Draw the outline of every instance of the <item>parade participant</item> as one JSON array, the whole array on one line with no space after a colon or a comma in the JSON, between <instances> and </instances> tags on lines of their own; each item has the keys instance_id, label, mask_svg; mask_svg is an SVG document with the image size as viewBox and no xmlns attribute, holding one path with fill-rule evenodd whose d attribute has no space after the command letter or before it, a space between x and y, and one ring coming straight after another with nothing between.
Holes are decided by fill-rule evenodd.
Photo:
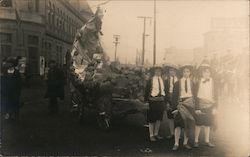
<instances>
[{"instance_id":1,"label":"parade participant","mask_svg":"<svg viewBox=\"0 0 250 157\"><path fill-rule=\"evenodd\" d=\"M18 59L12 58L8 58L4 65L2 69L3 70L1 76L1 98L4 100L1 100L1 105L3 106L3 110L6 114L5 115L5 119L18 119L19 117L20 98L21 94L21 76L18 69L16 68L18 65Z\"/></svg>"},{"instance_id":2,"label":"parade participant","mask_svg":"<svg viewBox=\"0 0 250 157\"><path fill-rule=\"evenodd\" d=\"M57 66L55 61L54 60L50 60L49 63L48 79L47 82L47 92L45 97L50 99L49 106L49 113L50 115L59 113L58 112L58 100L56 99L60 98L61 100L64 99L64 76L62 70L60 70Z\"/></svg>"},{"instance_id":3,"label":"parade participant","mask_svg":"<svg viewBox=\"0 0 250 157\"><path fill-rule=\"evenodd\" d=\"M205 141L206 145L210 147L214 147L215 145L211 143L209 139L211 126L214 126L214 116L216 113L217 104L218 100L217 98L216 85L215 87L216 82L211 76L211 70L210 66L206 64L202 64L199 69L201 76L197 85L197 91L196 108L195 112L196 114L195 139L194 147L199 147L199 137L202 125L203 127L204 125L204 133Z\"/></svg>"},{"instance_id":4,"label":"parade participant","mask_svg":"<svg viewBox=\"0 0 250 157\"><path fill-rule=\"evenodd\" d=\"M176 151L179 147L179 141L181 133L181 130L183 127L184 131L184 137L183 146L187 149L191 149L191 146L188 145L189 133L189 132L191 128L194 123L194 106L195 108L194 101L194 84L191 78L192 65L186 65L181 68L182 72L183 75L181 79L175 83L173 91L172 101L174 109L175 110L171 113L174 114L175 135L175 143L172 149L172 150Z\"/></svg>"},{"instance_id":5,"label":"parade participant","mask_svg":"<svg viewBox=\"0 0 250 157\"><path fill-rule=\"evenodd\" d=\"M11 66L10 63L8 63L7 64L6 59L2 62L1 67L1 87L0 85L1 89L1 113L3 113L5 119L9 119L10 116L8 112L8 104L10 104L11 100L11 94L10 96L11 90L10 85L12 85L8 82L10 82L8 78L8 72L7 72L10 66Z\"/></svg>"},{"instance_id":6,"label":"parade participant","mask_svg":"<svg viewBox=\"0 0 250 157\"><path fill-rule=\"evenodd\" d=\"M174 84L178 81L177 74L177 70L178 70L177 66L173 65L171 66L169 66L168 71L168 75L169 73L167 80L165 82L165 87L166 85L165 89L167 98L167 114L169 121L170 136L167 137L169 138L173 138L174 136L174 120L173 113L172 115L173 109L174 107L172 102L173 92Z\"/></svg>"},{"instance_id":7,"label":"parade participant","mask_svg":"<svg viewBox=\"0 0 250 157\"><path fill-rule=\"evenodd\" d=\"M153 142L157 140L163 139L159 134L160 125L163 118L163 114L165 101L165 89L164 82L161 76L162 72L162 69L159 67L154 67L154 74L152 78L148 80L146 85L145 92L145 101L149 103L149 108L147 117L148 119L149 125L149 129L150 141Z\"/></svg>"}]
</instances>

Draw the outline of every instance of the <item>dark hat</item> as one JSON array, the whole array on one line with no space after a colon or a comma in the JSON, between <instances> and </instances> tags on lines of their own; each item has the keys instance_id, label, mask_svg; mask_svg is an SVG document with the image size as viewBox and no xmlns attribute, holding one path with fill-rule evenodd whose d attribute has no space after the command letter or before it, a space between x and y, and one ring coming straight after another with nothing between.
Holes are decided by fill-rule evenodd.
<instances>
[{"instance_id":1,"label":"dark hat","mask_svg":"<svg viewBox=\"0 0 250 157\"><path fill-rule=\"evenodd\" d=\"M187 68L188 69L192 72L194 70L194 66L190 64L186 64L180 67L181 72L182 71Z\"/></svg>"},{"instance_id":2,"label":"dark hat","mask_svg":"<svg viewBox=\"0 0 250 157\"><path fill-rule=\"evenodd\" d=\"M17 66L18 64L18 60L14 57L8 57L6 61L6 62L9 67L13 66Z\"/></svg>"},{"instance_id":3,"label":"dark hat","mask_svg":"<svg viewBox=\"0 0 250 157\"><path fill-rule=\"evenodd\" d=\"M152 67L151 66L150 71L154 71L160 69L158 70L163 70L163 68L161 66L157 65L156 65Z\"/></svg>"},{"instance_id":4,"label":"dark hat","mask_svg":"<svg viewBox=\"0 0 250 157\"><path fill-rule=\"evenodd\" d=\"M211 69L211 66L208 64L204 63L202 64L197 68L202 70L207 69Z\"/></svg>"},{"instance_id":5,"label":"dark hat","mask_svg":"<svg viewBox=\"0 0 250 157\"><path fill-rule=\"evenodd\" d=\"M1 72L5 74L6 72L7 74L7 69L10 69L8 68L13 67L13 64L5 61L3 63L2 61L1 68Z\"/></svg>"},{"instance_id":6,"label":"dark hat","mask_svg":"<svg viewBox=\"0 0 250 157\"><path fill-rule=\"evenodd\" d=\"M176 69L174 70L178 71L178 66L174 64L166 63L168 64L164 64L163 66L164 72L169 72L170 69Z\"/></svg>"},{"instance_id":7,"label":"dark hat","mask_svg":"<svg viewBox=\"0 0 250 157\"><path fill-rule=\"evenodd\" d=\"M163 71L163 68L161 66L157 65L154 66L149 69L150 74L153 75L155 74L153 73L157 70L159 70Z\"/></svg>"}]
</instances>

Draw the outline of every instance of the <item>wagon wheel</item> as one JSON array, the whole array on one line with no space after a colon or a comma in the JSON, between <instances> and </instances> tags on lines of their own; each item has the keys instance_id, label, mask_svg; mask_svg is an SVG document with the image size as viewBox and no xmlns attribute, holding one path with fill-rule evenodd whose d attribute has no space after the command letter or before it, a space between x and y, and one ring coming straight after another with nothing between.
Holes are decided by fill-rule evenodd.
<instances>
[{"instance_id":1,"label":"wagon wheel","mask_svg":"<svg viewBox=\"0 0 250 157\"><path fill-rule=\"evenodd\" d=\"M84 107L82 102L83 102L81 98L78 94L79 93L74 92L76 93L72 93L71 98L71 103L72 109L71 107L71 112L75 115L78 122L82 122L83 120L84 111Z\"/></svg>"},{"instance_id":2,"label":"wagon wheel","mask_svg":"<svg viewBox=\"0 0 250 157\"><path fill-rule=\"evenodd\" d=\"M110 116L106 115L97 115L97 122L99 127L103 130L108 130L110 127Z\"/></svg>"}]
</instances>

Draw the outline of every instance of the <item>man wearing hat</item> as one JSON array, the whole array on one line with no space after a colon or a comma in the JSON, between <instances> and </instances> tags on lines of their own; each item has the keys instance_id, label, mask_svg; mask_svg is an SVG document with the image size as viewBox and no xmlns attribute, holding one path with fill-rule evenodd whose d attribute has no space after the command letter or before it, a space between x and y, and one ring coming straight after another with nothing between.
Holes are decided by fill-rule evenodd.
<instances>
[{"instance_id":1,"label":"man wearing hat","mask_svg":"<svg viewBox=\"0 0 250 157\"><path fill-rule=\"evenodd\" d=\"M215 80L211 77L211 67L207 64L203 64L199 67L199 71L200 77L197 86L196 107L195 114L196 112L196 117L195 136L195 140L194 147L199 147L199 137L202 125L204 127L205 142L208 147L214 147L215 145L211 143L209 139L210 131L210 127L215 125L214 124L214 117L216 113L217 104L218 100Z\"/></svg>"},{"instance_id":2,"label":"man wearing hat","mask_svg":"<svg viewBox=\"0 0 250 157\"><path fill-rule=\"evenodd\" d=\"M153 70L153 76L147 81L145 91L145 101L149 103L149 107L148 114L147 119L148 117L149 127L150 141L152 142L162 139L162 137L158 135L159 131L160 125L163 118L163 114L165 101L165 89L164 82L161 75L162 75L162 71L161 67L154 67Z\"/></svg>"},{"instance_id":3,"label":"man wearing hat","mask_svg":"<svg viewBox=\"0 0 250 157\"><path fill-rule=\"evenodd\" d=\"M59 109L58 104L58 100L56 99L60 98L62 101L64 98L64 76L62 70L57 67L57 64L55 60L50 60L49 63L49 67L47 85L47 92L45 96L47 98L49 98L49 105L48 107L49 111L49 115L53 115L58 113Z\"/></svg>"},{"instance_id":4,"label":"man wearing hat","mask_svg":"<svg viewBox=\"0 0 250 157\"><path fill-rule=\"evenodd\" d=\"M175 65L169 65L166 67L168 72L168 76L166 80L165 81L166 96L168 104L167 105L167 114L169 121L169 125L170 133L171 135L167 138L171 138L174 137L174 118L172 112L174 107L172 102L173 92L174 85L178 80L177 73L178 67Z\"/></svg>"},{"instance_id":5,"label":"man wearing hat","mask_svg":"<svg viewBox=\"0 0 250 157\"><path fill-rule=\"evenodd\" d=\"M18 69L16 68L18 65L18 58L9 57L2 65L1 74L1 106L5 115L5 119L14 119L18 120L19 116L20 97L21 95L21 76Z\"/></svg>"},{"instance_id":6,"label":"man wearing hat","mask_svg":"<svg viewBox=\"0 0 250 157\"><path fill-rule=\"evenodd\" d=\"M171 113L174 114L175 135L175 142L174 146L172 150L176 151L179 147L179 141L181 133L181 129L184 129L184 137L183 146L187 149L191 149L191 148L188 144L188 140L189 132L194 123L194 106L195 108L194 101L194 85L193 81L190 76L193 69L194 68L190 65L186 65L181 68L182 74L182 78L174 84L172 103L173 101L174 111Z\"/></svg>"}]
</instances>

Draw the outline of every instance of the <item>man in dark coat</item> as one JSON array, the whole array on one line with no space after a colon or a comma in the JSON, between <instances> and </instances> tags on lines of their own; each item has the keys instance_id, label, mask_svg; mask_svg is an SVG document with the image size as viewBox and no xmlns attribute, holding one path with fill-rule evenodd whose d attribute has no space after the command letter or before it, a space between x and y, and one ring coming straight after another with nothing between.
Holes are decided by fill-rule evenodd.
<instances>
[{"instance_id":1,"label":"man in dark coat","mask_svg":"<svg viewBox=\"0 0 250 157\"><path fill-rule=\"evenodd\" d=\"M145 91L145 95L144 97L145 101L149 103L149 108L147 118L148 118L149 126L150 141L153 142L157 140L158 139L162 139L162 137L158 134L162 119L163 119L164 106L166 102L164 101L166 100L165 95L166 97L165 91L165 87L164 82L161 75L162 73L162 69L159 67L154 67L154 74L152 78L148 80L146 86Z\"/></svg>"},{"instance_id":2,"label":"man in dark coat","mask_svg":"<svg viewBox=\"0 0 250 157\"><path fill-rule=\"evenodd\" d=\"M3 112L3 113L7 113L5 115L5 119L10 119L8 118L14 119L18 119L19 117L20 95L21 97L21 76L18 69L16 68L15 68L18 64L18 60L14 58L9 58L5 63L5 65L2 65L1 78L1 104Z\"/></svg>"},{"instance_id":3,"label":"man in dark coat","mask_svg":"<svg viewBox=\"0 0 250 157\"><path fill-rule=\"evenodd\" d=\"M53 60L52 59L49 63L48 79L47 82L47 89L46 98L47 96L50 100L49 105L49 114L54 114L58 113L58 100L56 99L60 98L62 101L64 98L64 76L63 71L59 69L56 65L56 62Z\"/></svg>"}]
</instances>

